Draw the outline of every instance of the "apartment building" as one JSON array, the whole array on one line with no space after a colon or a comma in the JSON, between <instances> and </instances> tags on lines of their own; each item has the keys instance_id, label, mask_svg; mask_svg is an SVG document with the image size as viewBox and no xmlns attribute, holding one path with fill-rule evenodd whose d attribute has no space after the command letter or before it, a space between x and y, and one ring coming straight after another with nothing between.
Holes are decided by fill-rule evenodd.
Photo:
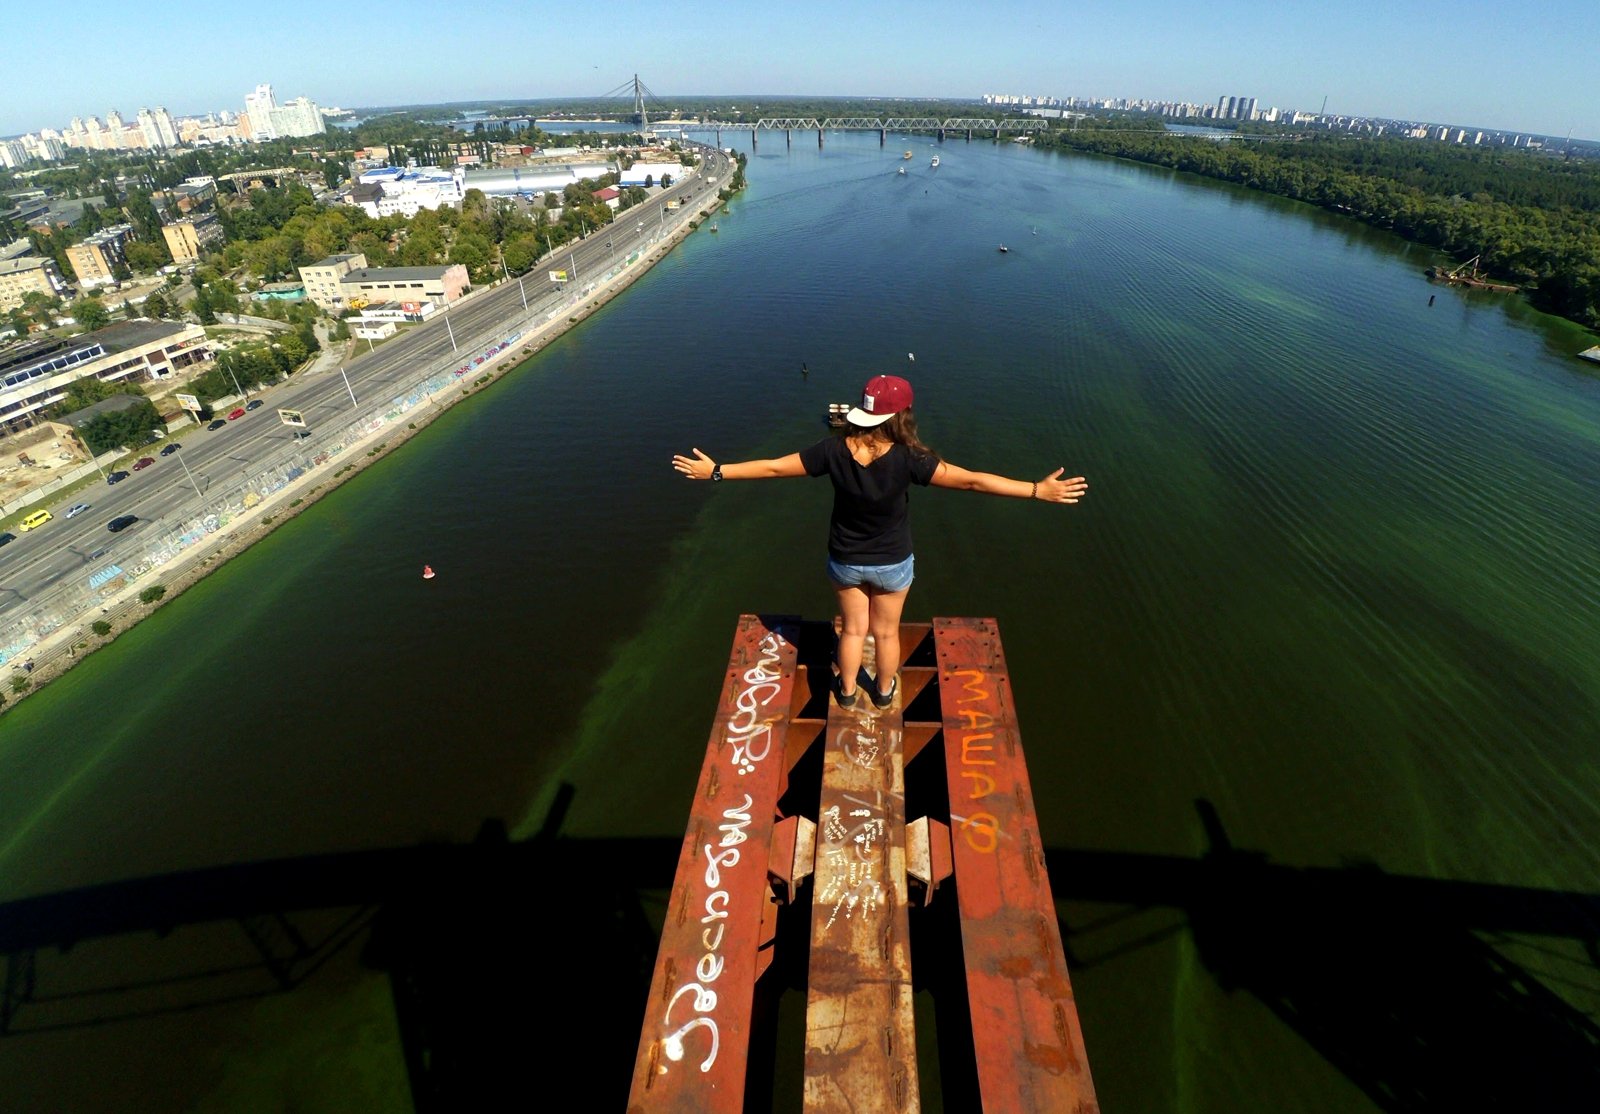
<instances>
[{"instance_id":1,"label":"apartment building","mask_svg":"<svg viewBox=\"0 0 1600 1114\"><path fill-rule=\"evenodd\" d=\"M327 313L337 313L348 307L343 304L344 293L340 284L343 277L353 271L366 268L367 262L365 255L360 253L331 256L310 265L299 268L299 274L305 287L306 297Z\"/></svg>"},{"instance_id":2,"label":"apartment building","mask_svg":"<svg viewBox=\"0 0 1600 1114\"><path fill-rule=\"evenodd\" d=\"M163 237L175 263L181 265L196 262L204 250L223 241L224 233L219 220L210 213L192 219L179 221L163 225L162 229Z\"/></svg>"},{"instance_id":3,"label":"apartment building","mask_svg":"<svg viewBox=\"0 0 1600 1114\"><path fill-rule=\"evenodd\" d=\"M57 272L52 259L25 256L0 261L0 314L22 306L26 294L36 292L48 297L56 297L65 290L65 284Z\"/></svg>"},{"instance_id":4,"label":"apartment building","mask_svg":"<svg viewBox=\"0 0 1600 1114\"><path fill-rule=\"evenodd\" d=\"M123 249L132 232L132 225L124 223L95 232L82 242L67 248L67 256L81 288L87 290L117 281L115 271L120 266L125 266Z\"/></svg>"}]
</instances>

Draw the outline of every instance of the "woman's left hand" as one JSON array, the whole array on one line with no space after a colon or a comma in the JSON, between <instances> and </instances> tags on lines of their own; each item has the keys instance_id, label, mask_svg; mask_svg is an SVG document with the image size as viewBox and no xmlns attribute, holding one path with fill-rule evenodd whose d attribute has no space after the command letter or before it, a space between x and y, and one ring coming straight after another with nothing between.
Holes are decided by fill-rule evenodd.
<instances>
[{"instance_id":1,"label":"woman's left hand","mask_svg":"<svg viewBox=\"0 0 1600 1114\"><path fill-rule=\"evenodd\" d=\"M710 480L715 466L715 462L697 447L692 449L693 457L675 455L672 459L674 468L691 480Z\"/></svg>"},{"instance_id":2,"label":"woman's left hand","mask_svg":"<svg viewBox=\"0 0 1600 1114\"><path fill-rule=\"evenodd\" d=\"M1065 479L1060 478L1066 469L1059 468L1037 483L1035 498L1052 502L1075 504L1086 495L1088 485L1086 479L1081 476Z\"/></svg>"}]
</instances>

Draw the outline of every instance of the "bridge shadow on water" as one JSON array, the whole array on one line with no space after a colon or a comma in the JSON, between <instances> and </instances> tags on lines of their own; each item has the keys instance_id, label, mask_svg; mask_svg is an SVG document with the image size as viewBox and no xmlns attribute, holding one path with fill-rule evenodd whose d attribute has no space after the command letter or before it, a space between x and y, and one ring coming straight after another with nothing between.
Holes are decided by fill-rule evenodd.
<instances>
[{"instance_id":1,"label":"bridge shadow on water","mask_svg":"<svg viewBox=\"0 0 1600 1114\"><path fill-rule=\"evenodd\" d=\"M6 956L0 1037L22 1043L62 1029L106 1027L250 996L291 993L338 957L387 973L416 1111L499 1109L506 1094L524 1095L539 1109L624 1110L654 958L657 929L676 866L679 839L579 840L559 836L566 792L537 836L514 843L489 822L475 842L241 864L98 886L0 905L0 955ZM1060 849L1047 854L1057 904L1115 906L1118 914L1061 926L1073 971L1087 970L1178 932L1189 932L1205 968L1224 991L1253 995L1384 1111L1593 1111L1600 1103L1600 1028L1553 987L1600 1000L1600 896L1395 876L1375 868L1299 869L1233 847L1208 802L1197 802L1211 848L1198 858ZM977 1110L960 965L931 958L956 942L950 896L941 891L926 909L913 909L917 988L932 995L939 1043L922 1075L939 1096L924 1109ZM807 902L781 914L778 957L763 984L752 1043L748 1110L799 1110L799 1090L787 1085L799 1053L775 1051L803 1015ZM200 964L176 976L127 969L65 995L50 990L90 942L115 936L178 941L182 927L207 923L247 942L252 961ZM1562 976L1536 975L1509 957L1513 935L1567 948ZM1092 1016L1084 1020L1092 1065L1096 1040ZM1147 911L1166 924L1140 936ZM254 989L235 991L240 975L256 976Z\"/></svg>"}]
</instances>

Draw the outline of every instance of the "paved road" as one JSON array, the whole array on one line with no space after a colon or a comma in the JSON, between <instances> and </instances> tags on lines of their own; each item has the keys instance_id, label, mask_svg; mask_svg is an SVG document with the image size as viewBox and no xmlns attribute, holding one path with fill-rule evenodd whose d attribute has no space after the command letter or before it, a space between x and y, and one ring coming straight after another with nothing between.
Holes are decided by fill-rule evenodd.
<instances>
[{"instance_id":1,"label":"paved road","mask_svg":"<svg viewBox=\"0 0 1600 1114\"><path fill-rule=\"evenodd\" d=\"M0 549L0 622L25 611L34 597L69 578L143 553L149 544L148 531L165 531L204 512L207 489L254 475L288 448L292 432L278 420L277 408L300 410L312 432L307 444L316 446L318 425L340 430L372 404L458 359L467 366L513 322L544 304L552 307L573 291L555 288L545 277L550 270L566 270L575 276L571 286L580 289L659 237L668 225L663 202L678 197L697 203L727 184L733 170L730 158L713 147L703 147L704 164L649 201L622 212L613 223L537 265L528 275L473 294L463 302L346 364L342 375L336 370L296 375L283 384L255 394L266 404L220 429L191 428L146 450L156 463L113 486L96 483L48 507L57 517ZM109 533L107 523L129 513L141 520L121 533ZM91 508L71 520L64 518L67 507L81 501ZM164 458L158 450L176 440L182 446Z\"/></svg>"}]
</instances>

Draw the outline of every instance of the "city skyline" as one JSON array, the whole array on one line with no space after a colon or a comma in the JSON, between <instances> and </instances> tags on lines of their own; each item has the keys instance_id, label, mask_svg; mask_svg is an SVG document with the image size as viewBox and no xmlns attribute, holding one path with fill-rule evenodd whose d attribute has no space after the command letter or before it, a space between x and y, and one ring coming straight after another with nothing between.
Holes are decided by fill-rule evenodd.
<instances>
[{"instance_id":1,"label":"city skyline","mask_svg":"<svg viewBox=\"0 0 1600 1114\"><path fill-rule=\"evenodd\" d=\"M987 7L979 20L952 0L849 6L826 0L798 27L790 9L762 0L739 5L713 0L687 25L680 6L645 0L626 11L626 34L612 21L580 20L564 26L523 6L490 0L452 19L411 0L392 2L375 27L369 11L347 11L285 0L267 21L256 11L217 10L190 30L126 20L105 0L71 6L30 5L19 12L0 119L0 137L64 128L71 119L164 107L176 117L244 109L245 96L262 83L331 107L599 96L637 74L658 96L981 97L985 92L1212 102L1221 94L1247 93L1265 107L1334 113L1600 140L1600 109L1581 52L1563 48L1600 34L1600 5L1552 0L1536 24L1490 3L1393 5L1357 0L1336 13L1244 0L1223 7L1092 3L1065 11L1007 2ZM76 61L70 81L61 81L60 59L28 44L71 43L84 27L116 27L117 52L78 55L112 59L97 69Z\"/></svg>"}]
</instances>

